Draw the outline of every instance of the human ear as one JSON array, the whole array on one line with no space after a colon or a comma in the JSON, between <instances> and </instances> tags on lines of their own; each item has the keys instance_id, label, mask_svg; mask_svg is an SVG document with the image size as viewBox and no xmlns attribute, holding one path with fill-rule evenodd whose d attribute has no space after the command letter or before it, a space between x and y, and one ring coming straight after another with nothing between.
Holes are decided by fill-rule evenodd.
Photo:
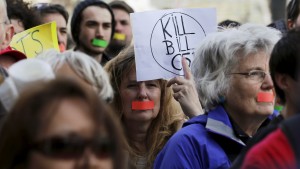
<instances>
[{"instance_id":1,"label":"human ear","mask_svg":"<svg viewBox=\"0 0 300 169\"><path fill-rule=\"evenodd\" d=\"M289 81L291 80L289 76L285 74L276 74L274 78L274 83L276 83L279 88L284 91L286 91L290 86L290 85Z\"/></svg>"},{"instance_id":2,"label":"human ear","mask_svg":"<svg viewBox=\"0 0 300 169\"><path fill-rule=\"evenodd\" d=\"M287 26L288 30L290 30L294 28L294 22L290 19L288 19L287 22Z\"/></svg>"},{"instance_id":3,"label":"human ear","mask_svg":"<svg viewBox=\"0 0 300 169\"><path fill-rule=\"evenodd\" d=\"M9 24L5 26L5 32L3 41L1 43L1 50L4 49L9 46L10 43L14 34L14 28L12 24Z\"/></svg>"}]
</instances>

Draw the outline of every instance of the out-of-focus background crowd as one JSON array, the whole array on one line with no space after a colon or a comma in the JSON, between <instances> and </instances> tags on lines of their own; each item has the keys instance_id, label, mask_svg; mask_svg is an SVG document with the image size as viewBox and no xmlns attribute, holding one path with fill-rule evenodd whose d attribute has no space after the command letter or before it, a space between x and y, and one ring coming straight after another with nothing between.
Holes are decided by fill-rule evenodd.
<instances>
[{"instance_id":1,"label":"out-of-focus background crowd","mask_svg":"<svg viewBox=\"0 0 300 169\"><path fill-rule=\"evenodd\" d=\"M176 168L233 169L300 169L300 164L300 103L300 0L139 0L104 0L58 0L48 1L0 0L0 169L172 169Z\"/></svg>"},{"instance_id":2,"label":"out-of-focus background crowd","mask_svg":"<svg viewBox=\"0 0 300 169\"><path fill-rule=\"evenodd\" d=\"M217 16L218 22L225 20L229 18L237 21L241 23L245 23L250 22L255 23L268 24L273 21L286 18L284 13L287 1L288 0L125 0L135 11L139 12L143 11L159 9L180 8L203 8L212 7L217 9ZM24 1L35 3L56 3L61 4L66 7L69 13L72 14L72 10L75 5L80 1L78 0L63 0L65 1L57 0L26 0ZM103 0L108 3L114 0Z\"/></svg>"}]
</instances>

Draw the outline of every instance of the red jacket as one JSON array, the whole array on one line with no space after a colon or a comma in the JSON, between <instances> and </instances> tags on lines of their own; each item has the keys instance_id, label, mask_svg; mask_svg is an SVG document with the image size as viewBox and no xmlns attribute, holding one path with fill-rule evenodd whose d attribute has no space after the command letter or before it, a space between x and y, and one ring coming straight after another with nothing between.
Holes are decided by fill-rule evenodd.
<instances>
[{"instance_id":1,"label":"red jacket","mask_svg":"<svg viewBox=\"0 0 300 169\"><path fill-rule=\"evenodd\" d=\"M242 169L296 169L297 167L296 159L292 148L287 137L280 127L278 129L273 132L260 142L252 148L250 150L246 156L246 157L242 166Z\"/></svg>"}]
</instances>

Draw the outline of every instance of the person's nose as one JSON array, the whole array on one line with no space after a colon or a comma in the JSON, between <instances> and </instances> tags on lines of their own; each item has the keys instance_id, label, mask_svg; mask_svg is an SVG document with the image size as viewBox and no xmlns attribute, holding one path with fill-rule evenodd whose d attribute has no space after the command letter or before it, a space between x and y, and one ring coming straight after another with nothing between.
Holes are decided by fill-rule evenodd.
<instances>
[{"instance_id":1,"label":"person's nose","mask_svg":"<svg viewBox=\"0 0 300 169\"><path fill-rule=\"evenodd\" d=\"M63 43L63 37L61 33L60 34L59 30L57 30L57 34L58 42L59 44Z\"/></svg>"},{"instance_id":2,"label":"person's nose","mask_svg":"<svg viewBox=\"0 0 300 169\"><path fill-rule=\"evenodd\" d=\"M96 31L96 37L100 39L103 39L104 35L104 30L102 26L99 26Z\"/></svg>"},{"instance_id":3,"label":"person's nose","mask_svg":"<svg viewBox=\"0 0 300 169\"><path fill-rule=\"evenodd\" d=\"M147 88L145 84L146 83L140 83L138 89L138 100L145 100L148 98L148 94L147 96L148 92Z\"/></svg>"},{"instance_id":4,"label":"person's nose","mask_svg":"<svg viewBox=\"0 0 300 169\"><path fill-rule=\"evenodd\" d=\"M274 88L274 85L270 74L269 73L267 74L266 75L264 79L261 87L265 90L269 90Z\"/></svg>"},{"instance_id":5,"label":"person's nose","mask_svg":"<svg viewBox=\"0 0 300 169\"><path fill-rule=\"evenodd\" d=\"M90 148L86 148L84 151L84 153L81 158L77 160L77 167L75 168L80 169L96 169L100 168L101 164L101 159L97 158L95 154L92 152Z\"/></svg>"},{"instance_id":6,"label":"person's nose","mask_svg":"<svg viewBox=\"0 0 300 169\"><path fill-rule=\"evenodd\" d=\"M121 33L122 31L122 27L121 23L117 22L116 21L115 30L116 32Z\"/></svg>"}]
</instances>

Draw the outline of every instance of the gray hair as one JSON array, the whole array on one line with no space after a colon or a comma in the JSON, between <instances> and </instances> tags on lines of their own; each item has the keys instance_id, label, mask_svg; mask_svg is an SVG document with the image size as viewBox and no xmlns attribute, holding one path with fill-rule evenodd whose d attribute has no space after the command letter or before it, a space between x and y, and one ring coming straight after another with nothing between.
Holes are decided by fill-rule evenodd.
<instances>
[{"instance_id":1,"label":"gray hair","mask_svg":"<svg viewBox=\"0 0 300 169\"><path fill-rule=\"evenodd\" d=\"M81 52L73 51L68 51L61 53L60 53L55 50L49 50L44 52L37 56L37 58L42 59L46 61L50 64L54 71L55 71L60 68L60 67L66 63L75 71L77 75L78 75L86 81L93 86L94 89L98 94L100 98L106 101L112 101L114 94L112 86L111 86L109 78L107 73L100 64L96 60L85 54Z\"/></svg>"},{"instance_id":2,"label":"gray hair","mask_svg":"<svg viewBox=\"0 0 300 169\"><path fill-rule=\"evenodd\" d=\"M210 34L202 41L196 52L194 60L192 64L192 72L195 78L195 81L201 102L204 106L206 110L211 110L223 101L226 94L230 86L230 76L227 75L238 66L240 58L250 56L250 54L255 54L262 51L266 53L270 57L271 52L275 44L281 37L281 33L277 30L260 25L252 24L246 24L236 28L226 29L222 31Z\"/></svg>"}]
</instances>

